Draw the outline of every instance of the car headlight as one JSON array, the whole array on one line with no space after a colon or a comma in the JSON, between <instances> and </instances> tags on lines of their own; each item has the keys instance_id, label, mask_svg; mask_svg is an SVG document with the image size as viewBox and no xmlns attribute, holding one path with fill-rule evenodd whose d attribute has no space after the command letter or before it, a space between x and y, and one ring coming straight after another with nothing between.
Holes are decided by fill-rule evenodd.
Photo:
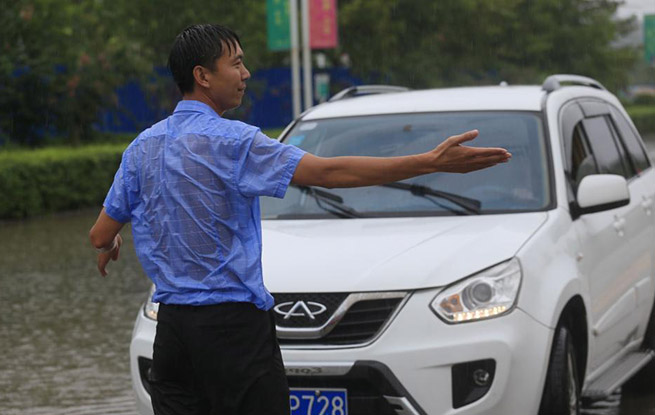
<instances>
[{"instance_id":1,"label":"car headlight","mask_svg":"<svg viewBox=\"0 0 655 415\"><path fill-rule=\"evenodd\" d=\"M159 307L159 303L153 302L152 299L155 291L155 287L153 283L150 290L148 298L144 306L144 315L148 318L156 321Z\"/></svg>"},{"instance_id":2,"label":"car headlight","mask_svg":"<svg viewBox=\"0 0 655 415\"><path fill-rule=\"evenodd\" d=\"M522 274L519 260L514 258L507 261L477 273L446 288L436 296L429 306L440 318L449 323L457 323L481 320L506 314L513 309L518 295Z\"/></svg>"}]
</instances>

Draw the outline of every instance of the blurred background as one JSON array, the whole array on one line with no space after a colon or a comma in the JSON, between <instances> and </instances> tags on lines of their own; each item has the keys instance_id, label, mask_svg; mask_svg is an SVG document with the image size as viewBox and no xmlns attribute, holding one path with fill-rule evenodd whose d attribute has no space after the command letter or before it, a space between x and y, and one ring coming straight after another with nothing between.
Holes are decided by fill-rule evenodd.
<instances>
[{"instance_id":1,"label":"blurred background","mask_svg":"<svg viewBox=\"0 0 655 415\"><path fill-rule=\"evenodd\" d=\"M97 139L101 132L136 132L169 114L180 97L165 67L169 50L175 35L188 25L200 22L217 22L233 28L240 36L251 73L247 101L229 116L266 128L281 128L292 119L288 17L288 0L197 1L69 0L4 0L0 18L0 143L5 146L41 146L56 142L79 144ZM551 73L574 73L594 77L629 103L646 102L655 95L655 84L652 17L644 17L655 12L652 0L314 0L309 4L330 9L331 14L312 13L315 28L322 27L334 41L320 42L321 33L312 33L313 74L329 74L329 82L321 84L314 103L352 84L383 83L422 88L466 85L540 83Z\"/></svg>"},{"instance_id":2,"label":"blurred background","mask_svg":"<svg viewBox=\"0 0 655 415\"><path fill-rule=\"evenodd\" d=\"M149 285L134 255L129 230L123 232L126 241L120 262L110 264L110 275L102 280L95 268L95 256L86 238L116 171L124 148L142 129L169 115L181 97L165 65L174 36L191 23L221 23L238 32L252 76L243 105L225 115L259 126L273 138L294 118L288 0L173 1L169 0L0 0L0 351L0 415L133 414L128 355L131 328ZM310 0L311 52L311 106L352 85L380 83L420 88L499 84L541 84L550 73L571 73L594 77L622 100L653 155L655 148L655 0ZM625 387L623 393L596 414L655 415L654 373L648 373Z\"/></svg>"}]
</instances>

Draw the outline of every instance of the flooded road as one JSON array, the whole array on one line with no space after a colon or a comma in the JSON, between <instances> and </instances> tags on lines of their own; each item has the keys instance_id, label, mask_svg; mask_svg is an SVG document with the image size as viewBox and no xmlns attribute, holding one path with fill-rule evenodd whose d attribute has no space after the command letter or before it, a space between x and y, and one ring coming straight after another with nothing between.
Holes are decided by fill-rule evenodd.
<instances>
[{"instance_id":1,"label":"flooded road","mask_svg":"<svg viewBox=\"0 0 655 415\"><path fill-rule=\"evenodd\" d=\"M0 348L3 352L0 356L0 415L42 414L46 415L121 414L135 414L135 407L130 383L128 350L132 326L139 306L145 298L149 284L146 277L142 275L131 244L130 232L125 232L126 245L120 262L111 264L110 275L103 279L94 267L95 254L88 244L87 233L97 214L97 210L85 211L19 222L0 223Z\"/></svg>"},{"instance_id":2,"label":"flooded road","mask_svg":"<svg viewBox=\"0 0 655 415\"><path fill-rule=\"evenodd\" d=\"M132 415L136 413L131 388L129 369L129 342L134 319L145 296L150 282L142 274L133 249L130 231L123 232L125 243L120 262L110 264L108 277L101 278L94 265L95 253L88 245L87 234L98 212L94 209L17 222L0 222L0 351L0 415ZM655 415L655 369L653 364L642 376L624 387L621 406L600 408L590 413L601 415Z\"/></svg>"}]
</instances>

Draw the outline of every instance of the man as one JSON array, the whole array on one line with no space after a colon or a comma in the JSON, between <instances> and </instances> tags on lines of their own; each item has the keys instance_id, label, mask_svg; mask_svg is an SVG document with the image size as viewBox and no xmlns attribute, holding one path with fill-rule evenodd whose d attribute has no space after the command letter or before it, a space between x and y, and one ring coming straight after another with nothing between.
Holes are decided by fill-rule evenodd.
<instances>
[{"instance_id":1,"label":"man","mask_svg":"<svg viewBox=\"0 0 655 415\"><path fill-rule=\"evenodd\" d=\"M119 232L124 223L131 222L136 251L144 269L156 286L154 298L160 305L150 378L153 407L156 414L289 414L288 389L272 316L273 299L264 286L262 278L259 196L283 197L290 183L307 186L348 187L382 184L434 172L468 172L508 161L510 155L505 149L465 147L460 144L477 137L477 130L451 137L428 153L392 158L353 157L321 158L268 138L255 127L222 118L225 111L240 106L249 77L239 39L233 31L218 25L190 26L176 37L169 59L169 67L184 97L171 116L141 133L124 152L121 164L97 221L90 232L91 243L98 249L98 269L104 277L109 260L117 260L122 241Z\"/></svg>"}]
</instances>

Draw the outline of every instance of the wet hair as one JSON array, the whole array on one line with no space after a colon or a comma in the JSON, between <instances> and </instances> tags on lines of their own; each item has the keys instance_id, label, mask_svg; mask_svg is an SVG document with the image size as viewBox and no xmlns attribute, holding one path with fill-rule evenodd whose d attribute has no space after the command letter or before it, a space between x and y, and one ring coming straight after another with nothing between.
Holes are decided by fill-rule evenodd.
<instances>
[{"instance_id":1,"label":"wet hair","mask_svg":"<svg viewBox=\"0 0 655 415\"><path fill-rule=\"evenodd\" d=\"M237 34L229 28L215 24L201 24L187 27L175 38L168 60L168 67L171 72L176 83L182 94L193 92L194 84L193 68L198 65L214 70L215 60L222 56L224 47L228 48L230 55L241 45Z\"/></svg>"}]
</instances>

